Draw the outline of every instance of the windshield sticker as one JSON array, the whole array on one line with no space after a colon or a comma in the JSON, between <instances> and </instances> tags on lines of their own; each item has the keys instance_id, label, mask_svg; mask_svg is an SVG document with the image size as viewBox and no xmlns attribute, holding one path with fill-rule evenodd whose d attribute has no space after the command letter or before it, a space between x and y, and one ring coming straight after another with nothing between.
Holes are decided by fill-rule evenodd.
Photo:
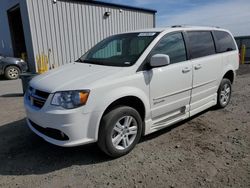
<instances>
[{"instance_id":1,"label":"windshield sticker","mask_svg":"<svg viewBox=\"0 0 250 188\"><path fill-rule=\"evenodd\" d=\"M131 65L131 62L124 62L125 65Z\"/></svg>"},{"instance_id":2,"label":"windshield sticker","mask_svg":"<svg viewBox=\"0 0 250 188\"><path fill-rule=\"evenodd\" d=\"M149 36L153 36L157 33L149 32L145 32L147 33L141 33L137 36L142 37Z\"/></svg>"}]
</instances>

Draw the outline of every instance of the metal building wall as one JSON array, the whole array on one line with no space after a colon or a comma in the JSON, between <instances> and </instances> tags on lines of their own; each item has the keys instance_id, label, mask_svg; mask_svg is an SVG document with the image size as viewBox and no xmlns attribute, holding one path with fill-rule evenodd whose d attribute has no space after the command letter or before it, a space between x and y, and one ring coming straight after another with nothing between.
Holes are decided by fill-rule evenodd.
<instances>
[{"instance_id":1,"label":"metal building wall","mask_svg":"<svg viewBox=\"0 0 250 188\"><path fill-rule=\"evenodd\" d=\"M115 7L93 4L85 2L69 1L58 1L54 4L52 0L26 0L28 11L35 59L36 58L43 54L48 57L50 66L58 67L63 64L71 62L77 59L95 44L104 38L113 34L137 29L154 27L154 13L144 11L125 9L120 9ZM108 18L104 16L104 12L112 12Z\"/></svg>"},{"instance_id":2,"label":"metal building wall","mask_svg":"<svg viewBox=\"0 0 250 188\"><path fill-rule=\"evenodd\" d=\"M30 35L31 31L30 30L30 26L28 16L28 12L27 8L26 1L22 0L0 0L0 54L4 55L5 56L13 56L14 54L13 49L11 36L11 32L9 26L9 22L7 12L10 9L18 5L19 5L21 14L25 41L27 52L29 64L30 69L33 70L35 69L34 64L34 56L32 46L32 40Z\"/></svg>"}]
</instances>

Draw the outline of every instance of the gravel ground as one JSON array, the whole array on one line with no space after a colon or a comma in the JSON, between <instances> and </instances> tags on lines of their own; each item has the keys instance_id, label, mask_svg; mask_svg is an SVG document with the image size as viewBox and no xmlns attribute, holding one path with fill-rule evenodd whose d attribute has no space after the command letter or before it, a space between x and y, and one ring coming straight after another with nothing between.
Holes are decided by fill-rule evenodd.
<instances>
[{"instance_id":1,"label":"gravel ground","mask_svg":"<svg viewBox=\"0 0 250 188\"><path fill-rule=\"evenodd\" d=\"M113 160L104 155L95 144L72 148L60 148L47 143L32 133L26 126L20 86L20 80L14 81L8 81L0 80L0 187L54 187L159 187L250 187L250 72L250 65L243 65L233 87L232 100L227 108L220 110L210 109L190 119L151 135L144 137L131 153L118 159Z\"/></svg>"}]
</instances>

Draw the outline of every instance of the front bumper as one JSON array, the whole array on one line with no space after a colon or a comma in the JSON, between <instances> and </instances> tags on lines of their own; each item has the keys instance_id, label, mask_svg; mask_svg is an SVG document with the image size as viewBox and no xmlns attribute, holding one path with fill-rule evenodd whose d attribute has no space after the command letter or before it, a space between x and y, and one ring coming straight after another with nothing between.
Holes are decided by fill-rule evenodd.
<instances>
[{"instance_id":1,"label":"front bumper","mask_svg":"<svg viewBox=\"0 0 250 188\"><path fill-rule=\"evenodd\" d=\"M49 103L50 96L48 99L43 108L39 109L33 107L30 103L26 96L24 101L27 117L27 123L30 129L39 136L48 142L56 145L66 147L70 147L92 143L97 141L98 119L98 112L87 113L83 113L82 107L70 110L59 109L46 103ZM52 135L52 132L54 132L56 136Z\"/></svg>"}]
</instances>

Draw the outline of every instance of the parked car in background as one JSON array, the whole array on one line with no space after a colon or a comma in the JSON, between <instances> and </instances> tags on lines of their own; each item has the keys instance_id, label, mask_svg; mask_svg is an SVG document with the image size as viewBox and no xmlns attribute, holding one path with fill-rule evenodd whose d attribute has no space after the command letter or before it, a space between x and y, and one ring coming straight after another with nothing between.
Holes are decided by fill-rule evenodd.
<instances>
[{"instance_id":1,"label":"parked car in background","mask_svg":"<svg viewBox=\"0 0 250 188\"><path fill-rule=\"evenodd\" d=\"M28 69L27 63L23 60L19 58L10 57L6 57L0 56L0 75L4 75L6 79L12 80L17 79L19 78L20 74L26 72Z\"/></svg>"},{"instance_id":2,"label":"parked car in background","mask_svg":"<svg viewBox=\"0 0 250 188\"><path fill-rule=\"evenodd\" d=\"M226 107L230 100L233 82L235 78L235 72L239 66L239 60L238 49L231 33L227 30L211 27L176 27L158 28L131 32L115 35L105 39L91 49L75 62L47 72L32 79L24 98L28 125L32 131L50 143L61 146L68 147L97 142L102 151L113 157L118 157L126 154L131 151L138 142L141 136L149 134L195 115L215 105L220 108Z\"/></svg>"}]
</instances>

